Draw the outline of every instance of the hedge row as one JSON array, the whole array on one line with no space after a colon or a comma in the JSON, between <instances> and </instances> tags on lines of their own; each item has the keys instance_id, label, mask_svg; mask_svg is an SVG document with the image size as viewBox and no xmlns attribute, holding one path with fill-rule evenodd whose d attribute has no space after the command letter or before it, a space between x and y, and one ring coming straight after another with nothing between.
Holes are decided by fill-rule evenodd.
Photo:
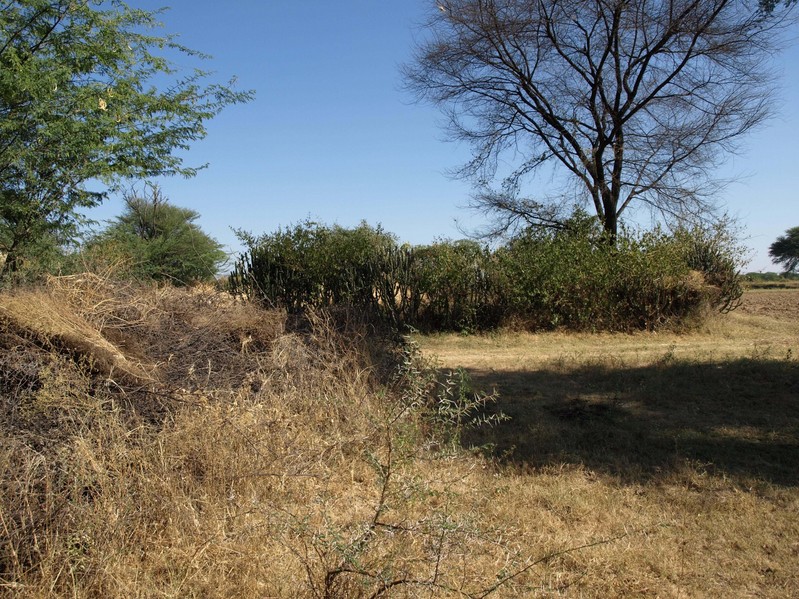
<instances>
[{"instance_id":1,"label":"hedge row","mask_svg":"<svg viewBox=\"0 0 799 599\"><path fill-rule=\"evenodd\" d=\"M242 235L248 249L238 259L229 280L232 292L295 313L307 308L344 304L373 312L400 329L409 326L425 331L467 331L486 330L509 325L533 330L563 327L571 329L624 331L680 325L710 309L727 310L734 308L742 292L735 244L724 228L680 230L669 234L659 230L639 234L623 232L611 243L592 219L577 213L560 231L532 229L493 249L471 240L443 241L425 246L399 245L393 235L364 224L354 228L330 227L308 222L258 237Z\"/></svg>"}]
</instances>

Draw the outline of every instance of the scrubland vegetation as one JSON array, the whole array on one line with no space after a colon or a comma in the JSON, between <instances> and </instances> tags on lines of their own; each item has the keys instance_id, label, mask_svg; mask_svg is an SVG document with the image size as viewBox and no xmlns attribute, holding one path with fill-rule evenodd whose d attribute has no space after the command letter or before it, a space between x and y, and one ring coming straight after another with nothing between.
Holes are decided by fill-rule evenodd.
<instances>
[{"instance_id":1,"label":"scrubland vegetation","mask_svg":"<svg viewBox=\"0 0 799 599\"><path fill-rule=\"evenodd\" d=\"M620 233L612 242L593 220L578 212L560 230L527 230L492 248L474 241L441 241L426 247L402 245L380 227L334 228L308 222L258 237L240 231L247 248L224 283L177 287L180 252L170 252L161 224L171 214L186 232L193 213L155 202L155 195L135 223L152 223L153 236L127 231L97 236L79 252L61 257L61 276L42 276L39 268L17 270L0 294L0 388L1 398L0 591L19 597L305 597L309 598L591 596L794 596L797 592L797 488L799 295L793 290L750 290L742 308L737 246L726 228ZM219 250L211 239L198 264L214 264Z\"/></svg>"},{"instance_id":2,"label":"scrubland vegetation","mask_svg":"<svg viewBox=\"0 0 799 599\"><path fill-rule=\"evenodd\" d=\"M772 75L759 69L788 31L792 2L693 4L673 14L650 3L621 3L610 13L605 5L543 17L556 3L510 3L497 13L491 3L447 2L433 6L434 45L422 42L405 76L412 91L447 108L455 136L477 145L461 175L474 178L476 207L494 217L495 244L442 240L427 246L405 246L379 227L347 229L308 222L260 236L239 232L247 247L224 284L203 287L227 259L220 245L196 226L197 212L169 204L155 186L127 193L125 212L103 231L83 239L84 209L95 207L124 183L198 171L181 157L219 111L254 98L183 62L208 58L158 33L158 14L119 3L9 2L0 25L0 125L8 140L0 168L0 595L26 598L251 597L326 599L424 597L799 597L799 293L794 289L744 291L737 238L724 226L627 231L620 219L631 203L649 207L672 225L712 217L717 155L769 115ZM544 194L545 204L521 195L520 180L553 160L575 178L594 216L573 209L581 193ZM513 169L499 192L490 186L501 154L533 148ZM773 258L796 270L793 228L771 248ZM544 39L529 61L522 49Z\"/></svg>"},{"instance_id":3,"label":"scrubland vegetation","mask_svg":"<svg viewBox=\"0 0 799 599\"><path fill-rule=\"evenodd\" d=\"M479 514L489 496L477 491L493 482L482 474L489 464L458 447L459 436L484 401L464 396L458 375L439 378L410 347L397 345L351 312L309 313L300 318L239 303L220 293L122 285L86 275L51 280L47 288L21 289L0 298L3 387L2 484L0 500L2 590L17 596L41 597L218 596L348 597L482 594L522 569L528 554L502 530L483 522Z\"/></svg>"},{"instance_id":4,"label":"scrubland vegetation","mask_svg":"<svg viewBox=\"0 0 799 599\"><path fill-rule=\"evenodd\" d=\"M392 235L364 224L357 228L328 227L309 222L258 237L240 232L248 247L229 278L233 293L296 313L310 306L321 308L334 304L348 304L370 312L400 330L409 326L422 331L483 331L505 326L529 330L553 329L631 331L689 326L713 310L727 311L735 306L743 290L738 272L741 251L728 227L679 229L671 233L659 230L641 233L625 230L611 240L598 221L578 211L558 229L530 228L493 248L472 240L443 241L427 246L400 246Z\"/></svg>"},{"instance_id":5,"label":"scrubland vegetation","mask_svg":"<svg viewBox=\"0 0 799 599\"><path fill-rule=\"evenodd\" d=\"M796 467L799 443L796 295L793 291L748 292L742 309L684 334L496 333L488 336L436 335L400 340L365 312L340 308L294 314L239 301L215 290L144 286L83 275L49 279L47 285L4 292L0 298L0 362L3 395L0 504L2 593L22 597L303 597L796 596L799 567ZM781 314L757 298L781 292Z\"/></svg>"}]
</instances>

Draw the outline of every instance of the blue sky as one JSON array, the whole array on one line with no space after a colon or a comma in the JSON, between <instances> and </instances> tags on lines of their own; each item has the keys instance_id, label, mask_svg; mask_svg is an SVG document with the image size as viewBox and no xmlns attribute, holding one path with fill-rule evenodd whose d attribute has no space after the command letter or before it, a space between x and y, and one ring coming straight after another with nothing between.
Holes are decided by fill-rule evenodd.
<instances>
[{"instance_id":1,"label":"blue sky","mask_svg":"<svg viewBox=\"0 0 799 599\"><path fill-rule=\"evenodd\" d=\"M446 173L468 159L469 148L444 141L440 113L433 107L416 103L402 88L399 66L408 61L428 4L427 0L307 0L303 2L280 2L273 0L175 0L166 3L149 0L130 0L131 6L149 9L171 6L162 17L167 32L180 34L181 43L214 56L204 67L216 71L221 81L236 75L239 89L255 89L256 99L248 104L230 107L208 125L208 138L195 144L185 157L188 165L210 164L193 179L169 178L158 182L172 203L199 211L202 228L234 252L241 249L231 228L241 228L259 234L309 218L325 223L352 226L363 220L397 234L400 240L419 245L440 238L461 238L458 223L467 229L481 224L480 218L465 209L471 188L467 182L450 179ZM720 199L745 226L752 259L747 270L778 270L767 257L767 247L789 227L799 226L799 114L799 49L794 47L778 60L784 74L779 116L747 140L748 153L732 158L726 170L746 177L729 188ZM89 215L101 221L120 214L120 198L113 198Z\"/></svg>"}]
</instances>

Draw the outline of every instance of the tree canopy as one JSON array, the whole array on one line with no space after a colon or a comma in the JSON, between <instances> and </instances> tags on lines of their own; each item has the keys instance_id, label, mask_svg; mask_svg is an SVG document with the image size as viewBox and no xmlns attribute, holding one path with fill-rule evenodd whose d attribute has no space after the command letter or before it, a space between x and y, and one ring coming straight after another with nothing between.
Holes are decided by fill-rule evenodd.
<instances>
[{"instance_id":1,"label":"tree canopy","mask_svg":"<svg viewBox=\"0 0 799 599\"><path fill-rule=\"evenodd\" d=\"M87 251L102 254L106 261L119 261L119 269L138 279L167 280L179 286L213 279L228 257L218 242L202 231L196 222L201 215L196 211L171 204L155 185L145 193L129 192L125 194L125 208L122 214L103 231L87 244Z\"/></svg>"},{"instance_id":2,"label":"tree canopy","mask_svg":"<svg viewBox=\"0 0 799 599\"><path fill-rule=\"evenodd\" d=\"M250 100L252 91L234 91L231 83L213 83L209 72L199 69L187 71L174 65L175 56L201 61L209 57L179 44L173 35L153 35L159 25L158 12L134 9L117 0L17 0L4 3L0 16L0 252L7 254L3 272L13 271L41 240L48 237L57 243L73 237L81 208L95 206L103 200L109 187L127 179L143 179L166 175L193 176L202 165L186 165L179 152L206 135L205 123L229 105Z\"/></svg>"},{"instance_id":3,"label":"tree canopy","mask_svg":"<svg viewBox=\"0 0 799 599\"><path fill-rule=\"evenodd\" d=\"M647 207L665 217L700 218L711 213L720 182L713 178L713 171L746 133L770 116L775 76L768 62L781 43L793 2L731 0L437 0L426 37L418 46L413 63L405 68L406 83L419 97L444 107L452 137L470 143L474 156L457 174L476 180L475 206L497 217L499 231L518 225L561 226L575 203L590 205L608 233L615 236L621 215L633 206ZM532 176L540 185L535 197L523 197L522 182ZM490 183L500 174L504 180L500 189Z\"/></svg>"},{"instance_id":4,"label":"tree canopy","mask_svg":"<svg viewBox=\"0 0 799 599\"><path fill-rule=\"evenodd\" d=\"M772 258L772 261L783 266L786 273L799 273L799 227L794 227L787 230L785 234L779 237L769 248L769 254Z\"/></svg>"}]
</instances>

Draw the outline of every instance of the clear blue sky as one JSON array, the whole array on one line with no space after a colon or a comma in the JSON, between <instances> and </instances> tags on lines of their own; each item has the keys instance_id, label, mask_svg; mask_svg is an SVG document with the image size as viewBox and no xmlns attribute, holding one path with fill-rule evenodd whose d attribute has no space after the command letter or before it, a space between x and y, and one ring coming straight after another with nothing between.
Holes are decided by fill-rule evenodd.
<instances>
[{"instance_id":1,"label":"clear blue sky","mask_svg":"<svg viewBox=\"0 0 799 599\"><path fill-rule=\"evenodd\" d=\"M202 228L233 251L240 249L231 227L262 233L308 218L349 227L363 220L397 234L400 240L420 245L441 237L461 238L456 221L467 228L481 224L479 218L464 209L470 194L469 183L450 179L445 172L468 159L468 148L443 141L440 113L432 106L416 104L403 89L398 67L408 60L429 0L307 0L299 3L268 0L166 0L170 10L163 15L164 32L179 33L181 43L214 56L203 66L217 72L220 81L237 75L239 89L254 89L257 95L249 104L231 107L209 123L207 139L195 144L186 157L187 165L210 164L193 179L172 178L159 182L172 203L200 211ZM729 188L720 199L746 226L746 244L753 249L748 270L778 270L767 257L767 247L789 227L799 226L799 49L793 48L779 60L784 76L779 116L748 139L748 153L730 160L729 170L747 177ZM121 200L113 198L89 215L100 221L120 214ZM152 9L166 5L153 0L130 0L131 6Z\"/></svg>"}]
</instances>

